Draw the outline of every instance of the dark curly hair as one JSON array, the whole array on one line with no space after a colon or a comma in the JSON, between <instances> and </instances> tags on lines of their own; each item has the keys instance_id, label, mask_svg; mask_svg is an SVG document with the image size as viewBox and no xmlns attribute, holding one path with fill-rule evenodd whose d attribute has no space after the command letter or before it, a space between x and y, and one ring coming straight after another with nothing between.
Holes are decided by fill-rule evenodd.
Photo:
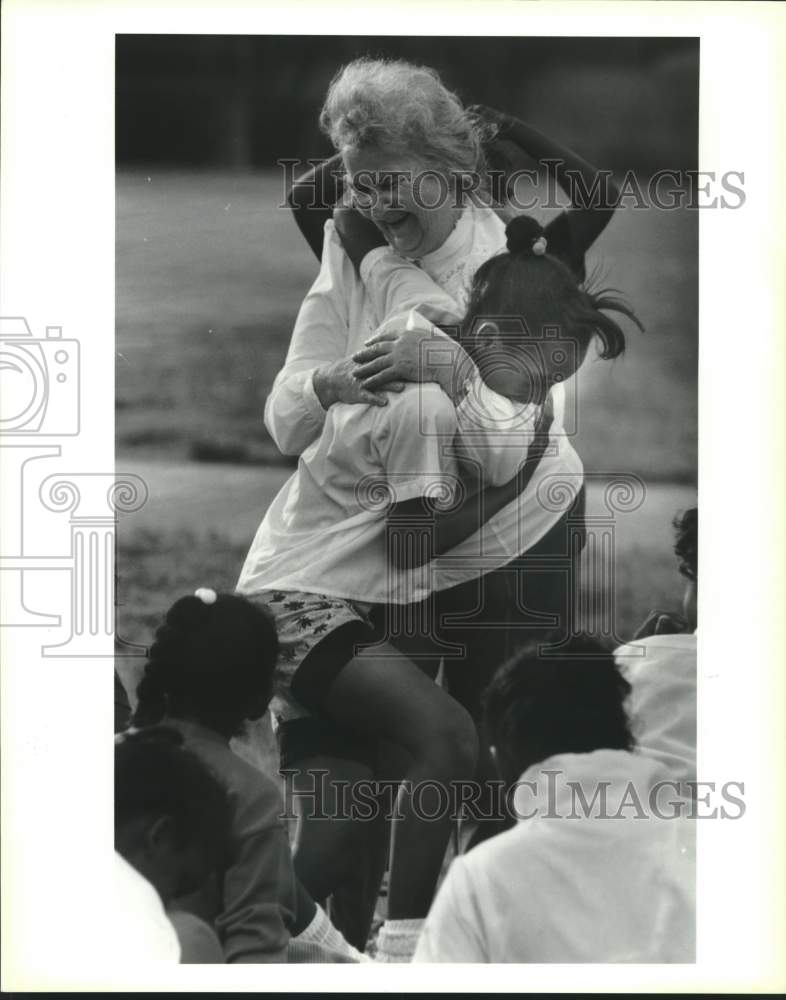
<instances>
[{"instance_id":1,"label":"dark curly hair","mask_svg":"<svg viewBox=\"0 0 786 1000\"><path fill-rule=\"evenodd\" d=\"M530 766L559 753L588 753L602 748L630 750L634 744L625 703L631 689L615 662L613 654L591 637L578 636L559 648L559 655L539 655L539 642L524 647L495 674L486 691L484 701L484 727L488 742L496 748L498 765L505 781L513 782Z\"/></svg>"},{"instance_id":2,"label":"dark curly hair","mask_svg":"<svg viewBox=\"0 0 786 1000\"><path fill-rule=\"evenodd\" d=\"M674 518L673 525L675 532L675 541L674 550L679 562L679 568L682 575L693 582L697 582L698 538L698 507L692 507Z\"/></svg>"},{"instance_id":3,"label":"dark curly hair","mask_svg":"<svg viewBox=\"0 0 786 1000\"><path fill-rule=\"evenodd\" d=\"M532 251L545 231L528 216L521 216L508 225L508 250L486 260L475 273L467 309L462 325L462 338L466 338L478 320L497 317L517 319L529 338L542 341L558 330L559 339L576 342L575 368L581 363L593 339L599 342L599 356L605 360L617 358L625 350L625 336L619 324L606 313L615 312L630 319L639 329L643 328L635 313L614 290L592 287L592 282L579 284L575 273L565 261L571 258L570 229L565 219L563 239L558 241L556 234L550 234L547 251L539 253ZM558 242L560 256L553 254L551 244Z\"/></svg>"},{"instance_id":4,"label":"dark curly hair","mask_svg":"<svg viewBox=\"0 0 786 1000\"><path fill-rule=\"evenodd\" d=\"M136 726L154 725L166 716L194 718L228 737L237 733L247 718L264 710L272 694L272 676L278 653L278 640L272 618L263 610L240 596L221 593L211 605L194 596L182 597L170 608L156 634L137 692L138 704L132 720Z\"/></svg>"},{"instance_id":5,"label":"dark curly hair","mask_svg":"<svg viewBox=\"0 0 786 1000\"><path fill-rule=\"evenodd\" d=\"M154 821L165 816L171 820L175 844L181 848L198 847L208 870L219 870L225 863L228 849L231 814L229 802L222 786L200 759L184 747L181 735L172 729L157 727L124 734L116 739L114 757L115 786L114 805L115 834L119 850L125 843L125 835L138 820Z\"/></svg>"}]
</instances>

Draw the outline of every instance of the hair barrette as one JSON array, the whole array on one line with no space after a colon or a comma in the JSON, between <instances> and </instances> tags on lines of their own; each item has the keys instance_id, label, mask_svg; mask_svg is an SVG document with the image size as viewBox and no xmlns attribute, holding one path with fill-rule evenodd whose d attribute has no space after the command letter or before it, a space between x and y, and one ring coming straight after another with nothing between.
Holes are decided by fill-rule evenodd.
<instances>
[{"instance_id":1,"label":"hair barrette","mask_svg":"<svg viewBox=\"0 0 786 1000\"><path fill-rule=\"evenodd\" d=\"M217 594L212 588L199 588L194 592L194 596L201 600L206 605L211 605L215 603L217 599Z\"/></svg>"}]
</instances>

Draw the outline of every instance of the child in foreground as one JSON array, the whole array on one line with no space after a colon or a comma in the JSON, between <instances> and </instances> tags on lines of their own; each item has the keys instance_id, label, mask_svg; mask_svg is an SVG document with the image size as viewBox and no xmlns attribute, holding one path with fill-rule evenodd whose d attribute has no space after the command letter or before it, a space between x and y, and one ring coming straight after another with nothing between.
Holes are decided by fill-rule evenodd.
<instances>
[{"instance_id":1,"label":"child in foreground","mask_svg":"<svg viewBox=\"0 0 786 1000\"><path fill-rule=\"evenodd\" d=\"M114 815L116 849L123 864L131 867L158 895L179 942L181 964L223 963L224 959L220 943L213 929L195 915L176 908L176 899L194 891L223 867L226 860L230 825L230 806L224 791L200 759L185 749L180 734L171 730L157 729L122 735L115 746L115 782ZM152 916L146 919L148 937L154 935L163 921ZM136 894L138 898L144 890L140 887ZM117 904L127 908L123 899Z\"/></svg>"},{"instance_id":2,"label":"child in foreground","mask_svg":"<svg viewBox=\"0 0 786 1000\"><path fill-rule=\"evenodd\" d=\"M347 943L295 878L287 832L282 820L284 809L281 793L273 780L230 750L230 738L241 732L245 721L260 718L269 708L272 672L278 653L277 633L269 616L242 598L201 588L196 595L179 599L170 609L157 633L137 692L138 704L132 721L138 728L161 727L179 732L185 747L212 771L231 803L228 859L211 891L189 902L215 925L227 963L312 962L353 962L363 958Z\"/></svg>"},{"instance_id":3,"label":"child in foreground","mask_svg":"<svg viewBox=\"0 0 786 1000\"><path fill-rule=\"evenodd\" d=\"M659 762L635 751L625 703L631 690L609 653L593 639L577 637L555 655L539 657L536 647L522 651L496 674L486 695L485 720L498 769L518 821L513 829L492 838L453 862L427 919L414 960L423 962L648 963L695 961L695 832L688 801L680 813L674 790Z\"/></svg>"}]
</instances>

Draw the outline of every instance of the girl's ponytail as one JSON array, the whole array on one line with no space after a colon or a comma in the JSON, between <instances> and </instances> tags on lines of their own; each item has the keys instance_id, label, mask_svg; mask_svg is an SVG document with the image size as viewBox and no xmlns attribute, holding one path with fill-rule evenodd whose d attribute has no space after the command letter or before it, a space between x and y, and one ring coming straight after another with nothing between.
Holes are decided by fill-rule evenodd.
<instances>
[{"instance_id":1,"label":"girl's ponytail","mask_svg":"<svg viewBox=\"0 0 786 1000\"><path fill-rule=\"evenodd\" d=\"M208 619L209 607L196 596L187 596L179 600L169 609L161 626L157 629L142 679L137 688L138 706L133 716L134 724L140 726L152 725L160 721L167 712L171 701L186 692L189 682L188 676L189 666L198 647L201 633Z\"/></svg>"},{"instance_id":2,"label":"girl's ponytail","mask_svg":"<svg viewBox=\"0 0 786 1000\"><path fill-rule=\"evenodd\" d=\"M168 611L151 647L143 678L137 688L138 706L131 721L141 727L157 724L165 715L194 717L224 733L237 730L245 719L265 709L271 696L272 676L278 653L275 627L269 615L242 597L201 588L194 595L180 598Z\"/></svg>"},{"instance_id":3,"label":"girl's ponytail","mask_svg":"<svg viewBox=\"0 0 786 1000\"><path fill-rule=\"evenodd\" d=\"M643 332L643 326L631 308L620 298L607 289L586 292L588 303L593 313L591 317L586 317L593 328L593 333L599 340L602 346L599 352L599 357L604 360L611 360L620 356L625 350L625 335L617 322L605 313L615 312L627 317Z\"/></svg>"}]
</instances>

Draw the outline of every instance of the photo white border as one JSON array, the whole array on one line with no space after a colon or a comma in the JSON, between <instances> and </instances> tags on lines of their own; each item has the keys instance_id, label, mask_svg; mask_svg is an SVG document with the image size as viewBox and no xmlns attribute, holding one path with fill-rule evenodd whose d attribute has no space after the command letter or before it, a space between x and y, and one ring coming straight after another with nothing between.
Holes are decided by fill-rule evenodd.
<instances>
[{"instance_id":1,"label":"photo white border","mask_svg":"<svg viewBox=\"0 0 786 1000\"><path fill-rule=\"evenodd\" d=\"M700 619L700 777L745 781L746 815L741 821L704 821L699 828L698 960L695 966L404 966L181 967L163 972L139 969L131 956L128 969L79 972L57 945L72 922L98 944L102 915L99 883L108 884L111 835L111 647L105 659L48 660L40 656L42 629L2 629L3 989L12 990L135 989L265 991L659 991L762 992L786 987L782 951L786 939L784 833L784 628L784 420L786 225L784 182L786 7L775 3L559 2L344 4L195 3L7 0L2 9L2 315L25 315L36 337L52 324L80 340L83 366L82 433L63 447L63 471L110 473L114 467L113 379L114 349L114 37L116 33L279 34L553 35L699 36L701 40L700 169L745 171L746 205L735 211L705 210L700 217L700 498L702 525Z\"/></svg>"}]
</instances>

